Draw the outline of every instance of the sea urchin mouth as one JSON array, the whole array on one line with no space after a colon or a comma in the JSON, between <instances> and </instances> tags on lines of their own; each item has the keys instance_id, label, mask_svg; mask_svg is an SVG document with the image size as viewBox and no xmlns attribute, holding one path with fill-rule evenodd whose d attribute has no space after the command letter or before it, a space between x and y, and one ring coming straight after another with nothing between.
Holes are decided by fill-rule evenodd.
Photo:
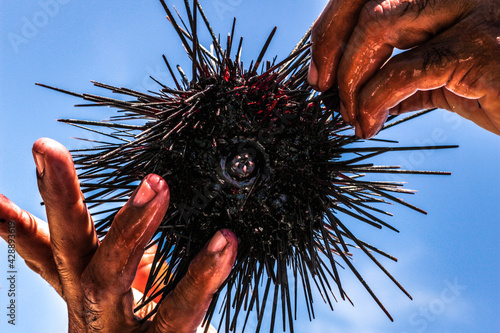
<instances>
[{"instance_id":1,"label":"sea urchin mouth","mask_svg":"<svg viewBox=\"0 0 500 333\"><path fill-rule=\"evenodd\" d=\"M269 171L269 158L266 156L264 147L258 143L251 139L232 138L229 146L222 150L219 173L221 185L230 184L234 190L249 190L258 179L264 181L268 179Z\"/></svg>"}]
</instances>

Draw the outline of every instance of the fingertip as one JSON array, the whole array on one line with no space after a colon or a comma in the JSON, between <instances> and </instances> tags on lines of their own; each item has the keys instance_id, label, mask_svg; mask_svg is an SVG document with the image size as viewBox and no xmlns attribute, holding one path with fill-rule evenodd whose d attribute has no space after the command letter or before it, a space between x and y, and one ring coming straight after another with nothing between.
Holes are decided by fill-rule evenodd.
<instances>
[{"instance_id":1,"label":"fingertip","mask_svg":"<svg viewBox=\"0 0 500 333\"><path fill-rule=\"evenodd\" d=\"M235 233L228 229L222 229L219 231L227 240L229 245L232 246L236 246L237 248L238 242L238 238Z\"/></svg>"},{"instance_id":2,"label":"fingertip","mask_svg":"<svg viewBox=\"0 0 500 333\"><path fill-rule=\"evenodd\" d=\"M41 138L37 140L36 140L34 144L33 143L32 152L33 157L36 167L37 173L37 177L40 179L44 176L45 172L45 154L44 152L46 148L46 145L50 139L46 138Z\"/></svg>"},{"instance_id":3,"label":"fingertip","mask_svg":"<svg viewBox=\"0 0 500 333\"><path fill-rule=\"evenodd\" d=\"M32 151L42 153L45 149L46 145L49 144L51 139L49 138L43 137L38 139L34 142L34 143L32 147Z\"/></svg>"},{"instance_id":4,"label":"fingertip","mask_svg":"<svg viewBox=\"0 0 500 333\"><path fill-rule=\"evenodd\" d=\"M227 241L227 245L224 248L222 254L225 258L228 268L232 268L236 259L237 252L239 240L235 233L228 229L223 229L219 231L224 237Z\"/></svg>"},{"instance_id":5,"label":"fingertip","mask_svg":"<svg viewBox=\"0 0 500 333\"><path fill-rule=\"evenodd\" d=\"M156 207L156 209L164 214L169 205L170 197L170 193L168 185L164 179L158 175L154 174L148 174L130 197L129 204L137 208L142 208L149 209L148 207L152 204L151 208ZM164 207L159 210L157 206L161 206Z\"/></svg>"},{"instance_id":6,"label":"fingertip","mask_svg":"<svg viewBox=\"0 0 500 333\"><path fill-rule=\"evenodd\" d=\"M154 191L158 193L164 191L169 191L168 185L164 179L160 176L156 174L148 174L144 179Z\"/></svg>"},{"instance_id":7,"label":"fingertip","mask_svg":"<svg viewBox=\"0 0 500 333\"><path fill-rule=\"evenodd\" d=\"M319 92L324 92L328 90L333 87L336 80L335 71L335 60L331 59L326 60L321 57L321 51L314 51L314 46L311 49L311 60L309 66L307 80L308 84L315 90ZM318 55L314 56L316 52Z\"/></svg>"},{"instance_id":8,"label":"fingertip","mask_svg":"<svg viewBox=\"0 0 500 333\"><path fill-rule=\"evenodd\" d=\"M0 207L1 207L10 203L11 202L10 199L9 199L4 195L0 193Z\"/></svg>"},{"instance_id":9,"label":"fingertip","mask_svg":"<svg viewBox=\"0 0 500 333\"><path fill-rule=\"evenodd\" d=\"M314 60L311 60L309 67L307 80L308 80L309 85L314 89L318 91L319 91L318 82L319 78L319 74L315 63Z\"/></svg>"},{"instance_id":10,"label":"fingertip","mask_svg":"<svg viewBox=\"0 0 500 333\"><path fill-rule=\"evenodd\" d=\"M207 244L206 246L191 263L190 268L194 275L205 278L201 278L211 287L207 288L215 292L227 277L229 274L233 266L236 259L238 244L238 238L233 232L227 229L222 229L215 233L215 234Z\"/></svg>"},{"instance_id":11,"label":"fingertip","mask_svg":"<svg viewBox=\"0 0 500 333\"><path fill-rule=\"evenodd\" d=\"M12 212L13 212L19 209L11 200L2 194L0 192L0 219L7 219L11 218Z\"/></svg>"},{"instance_id":12,"label":"fingertip","mask_svg":"<svg viewBox=\"0 0 500 333\"><path fill-rule=\"evenodd\" d=\"M356 124L356 135L363 139L369 139L377 135L384 125L386 121L389 114L389 110L362 111L365 109L362 110Z\"/></svg>"},{"instance_id":13,"label":"fingertip","mask_svg":"<svg viewBox=\"0 0 500 333\"><path fill-rule=\"evenodd\" d=\"M3 235L7 230L7 222L10 222L17 213L18 208L6 197L4 195L0 194L0 235Z\"/></svg>"},{"instance_id":14,"label":"fingertip","mask_svg":"<svg viewBox=\"0 0 500 333\"><path fill-rule=\"evenodd\" d=\"M76 172L72 157L69 151L63 145L56 141L48 138L40 138L33 144L32 151L37 170L37 175L40 192L44 201L50 201L57 205L62 202L69 203L74 203L81 201L82 197Z\"/></svg>"},{"instance_id":15,"label":"fingertip","mask_svg":"<svg viewBox=\"0 0 500 333\"><path fill-rule=\"evenodd\" d=\"M70 155L70 154L66 147L65 147L60 143L59 142L52 139L46 137L42 137L42 138L37 139L34 143L32 147L32 151L41 154L50 154L58 152Z\"/></svg>"},{"instance_id":16,"label":"fingertip","mask_svg":"<svg viewBox=\"0 0 500 333\"><path fill-rule=\"evenodd\" d=\"M199 326L215 293L219 290L231 272L233 266L235 261L238 242L236 235L231 231L227 229L222 229L217 232L207 244L193 260L190 264L186 275L166 297L160 306L159 311L154 320L153 325L159 331L167 330L176 332L185 331L191 331ZM172 319L167 323L166 318Z\"/></svg>"},{"instance_id":17,"label":"fingertip","mask_svg":"<svg viewBox=\"0 0 500 333\"><path fill-rule=\"evenodd\" d=\"M166 184L164 180L159 176L154 174L150 174L144 178L138 188L132 196L131 204L137 208L141 208L145 206L151 202L158 194L164 190Z\"/></svg>"},{"instance_id":18,"label":"fingertip","mask_svg":"<svg viewBox=\"0 0 500 333\"><path fill-rule=\"evenodd\" d=\"M355 123L352 122L350 116L349 118L349 113L347 111L343 102L340 102L340 111L341 115L345 122L354 127Z\"/></svg>"},{"instance_id":19,"label":"fingertip","mask_svg":"<svg viewBox=\"0 0 500 333\"><path fill-rule=\"evenodd\" d=\"M223 251L224 249L228 244L228 240L219 230L212 238L208 244L207 249L208 253L218 253Z\"/></svg>"},{"instance_id":20,"label":"fingertip","mask_svg":"<svg viewBox=\"0 0 500 333\"><path fill-rule=\"evenodd\" d=\"M155 174L148 174L134 192L125 206L121 208L114 220L110 231L107 238L120 237L124 239L131 244L139 244L143 250L161 223L169 205L170 195L169 188L165 180L161 177ZM115 228L118 230L128 230L125 232L122 231L115 233Z\"/></svg>"},{"instance_id":21,"label":"fingertip","mask_svg":"<svg viewBox=\"0 0 500 333\"><path fill-rule=\"evenodd\" d=\"M355 135L359 138L363 139L367 139L367 137L365 137L364 133L361 127L357 122L354 126L355 126Z\"/></svg>"},{"instance_id":22,"label":"fingertip","mask_svg":"<svg viewBox=\"0 0 500 333\"><path fill-rule=\"evenodd\" d=\"M156 174L150 174L145 177L144 181L146 181L152 189L162 197L163 203L164 204L168 207L170 199L170 190L168 185L166 181L160 176Z\"/></svg>"},{"instance_id":23,"label":"fingertip","mask_svg":"<svg viewBox=\"0 0 500 333\"><path fill-rule=\"evenodd\" d=\"M218 262L219 267L221 271L227 271L227 274L234 264L236 257L238 245L238 239L236 235L231 231L227 229L224 229L217 231L210 241L208 243L206 247L206 255L209 261L214 261Z\"/></svg>"},{"instance_id":24,"label":"fingertip","mask_svg":"<svg viewBox=\"0 0 500 333\"><path fill-rule=\"evenodd\" d=\"M69 173L66 171L73 171L74 167L72 157L68 149L58 142L52 139L43 137L35 141L32 148L32 152L39 176L43 176L46 171L52 171L52 176L58 176L55 178L64 181L60 178ZM76 172L69 175L73 180L74 176Z\"/></svg>"}]
</instances>

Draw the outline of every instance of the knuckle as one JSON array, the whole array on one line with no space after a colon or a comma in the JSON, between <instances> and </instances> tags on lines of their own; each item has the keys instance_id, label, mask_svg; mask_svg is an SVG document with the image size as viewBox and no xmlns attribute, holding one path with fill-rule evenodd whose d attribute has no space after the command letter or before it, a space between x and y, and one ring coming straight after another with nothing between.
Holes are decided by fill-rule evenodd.
<instances>
[{"instance_id":1,"label":"knuckle","mask_svg":"<svg viewBox=\"0 0 500 333\"><path fill-rule=\"evenodd\" d=\"M101 319L103 316L104 311L99 306L98 302L88 297L88 295L84 295L83 302L83 308L84 314L83 312L84 319L88 329L88 332L100 332L104 330L104 324Z\"/></svg>"},{"instance_id":2,"label":"knuckle","mask_svg":"<svg viewBox=\"0 0 500 333\"><path fill-rule=\"evenodd\" d=\"M188 312L192 312L191 304L186 296L185 291L177 288L170 292L167 299L162 303L163 307L160 307L160 311L156 314L155 321L155 329L159 332L176 332L188 330L189 323L185 320L189 318Z\"/></svg>"},{"instance_id":3,"label":"knuckle","mask_svg":"<svg viewBox=\"0 0 500 333\"><path fill-rule=\"evenodd\" d=\"M419 15L425 9L429 6L431 6L435 5L436 1L437 0L406 0L404 1L396 1L401 3L401 8L402 10L401 14L406 14L407 12L411 12L417 15Z\"/></svg>"},{"instance_id":4,"label":"knuckle","mask_svg":"<svg viewBox=\"0 0 500 333\"><path fill-rule=\"evenodd\" d=\"M393 1L389 0L370 0L362 9L360 14L359 23L360 25L373 28L376 27L385 26L390 19L392 15L393 11Z\"/></svg>"},{"instance_id":5,"label":"knuckle","mask_svg":"<svg viewBox=\"0 0 500 333\"><path fill-rule=\"evenodd\" d=\"M466 66L470 68L461 71L457 73L459 71L455 71L455 76L454 74L447 86L457 92L461 92L462 94L467 96L470 90L474 90L476 84L484 74L484 70L480 68L474 69L474 66Z\"/></svg>"},{"instance_id":6,"label":"knuckle","mask_svg":"<svg viewBox=\"0 0 500 333\"><path fill-rule=\"evenodd\" d=\"M428 6L433 6L436 0L369 0L362 9L359 20L360 24L365 24L372 28L377 27L381 27L388 28L395 25L396 21L405 20L412 20L419 16Z\"/></svg>"},{"instance_id":7,"label":"knuckle","mask_svg":"<svg viewBox=\"0 0 500 333\"><path fill-rule=\"evenodd\" d=\"M169 311L165 311L155 317L155 321L154 332L176 332L177 328L175 325L175 320L174 316L171 315Z\"/></svg>"},{"instance_id":8,"label":"knuckle","mask_svg":"<svg viewBox=\"0 0 500 333\"><path fill-rule=\"evenodd\" d=\"M395 8L394 1L390 0L369 0L361 10L357 26L356 25L355 32L363 38L368 39L376 39L385 38L385 35L390 34L393 30L395 15Z\"/></svg>"},{"instance_id":9,"label":"knuckle","mask_svg":"<svg viewBox=\"0 0 500 333\"><path fill-rule=\"evenodd\" d=\"M451 90L463 96L472 98L481 97L485 95L493 96L497 95L500 90L498 82L500 82L500 78L497 72L480 63L470 63L465 66L461 66L461 70L456 70L454 75L446 86Z\"/></svg>"},{"instance_id":10,"label":"knuckle","mask_svg":"<svg viewBox=\"0 0 500 333\"><path fill-rule=\"evenodd\" d=\"M188 271L185 276L186 282L186 284L190 287L186 288L186 292L190 292L192 290L198 290L203 287L203 283L205 279L199 274L195 272L190 269L188 269Z\"/></svg>"},{"instance_id":11,"label":"knuckle","mask_svg":"<svg viewBox=\"0 0 500 333\"><path fill-rule=\"evenodd\" d=\"M189 270L188 270L183 279L184 281L177 286L177 290L173 295L173 301L178 305L188 306L190 300L198 299L199 300L207 295L212 295L213 293L209 285L207 285L208 278L201 276L203 275L195 274Z\"/></svg>"},{"instance_id":12,"label":"knuckle","mask_svg":"<svg viewBox=\"0 0 500 333\"><path fill-rule=\"evenodd\" d=\"M437 70L446 68L456 61L457 55L453 48L447 47L444 45L435 45L426 49L423 53L422 57L423 67L425 71Z\"/></svg>"}]
</instances>

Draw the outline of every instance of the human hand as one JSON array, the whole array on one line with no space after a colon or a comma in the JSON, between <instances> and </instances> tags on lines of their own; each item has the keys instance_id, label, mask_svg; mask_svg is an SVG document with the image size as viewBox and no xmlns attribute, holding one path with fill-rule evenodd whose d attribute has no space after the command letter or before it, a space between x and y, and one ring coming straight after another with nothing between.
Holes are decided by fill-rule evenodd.
<instances>
[{"instance_id":1,"label":"human hand","mask_svg":"<svg viewBox=\"0 0 500 333\"><path fill-rule=\"evenodd\" d=\"M308 79L310 84L319 91L325 91L338 84L341 103L341 113L344 119L356 128L356 135L363 138L371 138L381 129L388 115L436 107L452 111L494 133L500 134L500 0L330 0L325 9L314 25L312 35L312 58ZM390 58L394 48L409 50Z\"/></svg>"},{"instance_id":2,"label":"human hand","mask_svg":"<svg viewBox=\"0 0 500 333\"><path fill-rule=\"evenodd\" d=\"M16 221L16 249L25 260L27 265L49 282L68 304L69 332L195 332L201 322L214 294L229 274L235 261L237 246L236 236L228 230L220 230L191 263L187 274L176 287L162 302L153 320L142 323L133 315L134 299L131 287L146 246L163 218L169 204L169 190L165 181L157 175L148 175L115 218L107 236L100 242L97 237L91 217L86 208L70 153L61 144L49 139L40 139L33 145L33 153L37 165L38 185L46 207L48 224L21 210L5 197L0 194L0 235L6 240L8 233L8 222ZM147 269L148 258L141 263L140 270Z\"/></svg>"}]
</instances>

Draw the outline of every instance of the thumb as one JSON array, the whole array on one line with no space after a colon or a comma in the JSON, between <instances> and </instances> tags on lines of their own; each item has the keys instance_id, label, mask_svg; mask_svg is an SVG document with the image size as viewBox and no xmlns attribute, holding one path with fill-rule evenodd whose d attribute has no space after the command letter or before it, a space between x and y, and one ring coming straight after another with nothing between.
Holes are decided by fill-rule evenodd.
<instances>
[{"instance_id":1,"label":"thumb","mask_svg":"<svg viewBox=\"0 0 500 333\"><path fill-rule=\"evenodd\" d=\"M202 321L207 310L214 295L230 273L236 258L238 241L236 235L231 231L224 229L217 232L207 245L201 251L191 263L187 273L172 292L169 293L163 301L155 318L152 327L154 332L195 332Z\"/></svg>"}]
</instances>

